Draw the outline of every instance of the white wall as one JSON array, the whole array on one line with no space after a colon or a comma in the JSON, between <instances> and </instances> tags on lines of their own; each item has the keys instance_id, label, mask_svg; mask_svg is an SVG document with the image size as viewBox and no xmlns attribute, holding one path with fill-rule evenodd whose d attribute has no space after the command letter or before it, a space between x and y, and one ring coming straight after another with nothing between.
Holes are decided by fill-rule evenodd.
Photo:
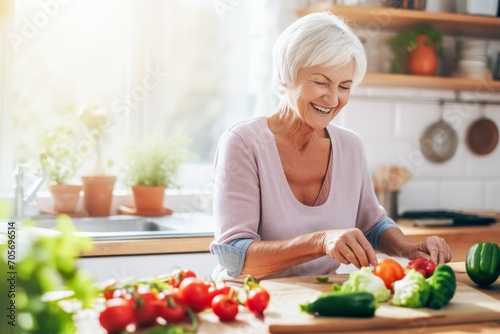
<instances>
[{"instance_id":1,"label":"white wall","mask_svg":"<svg viewBox=\"0 0 500 334\"><path fill-rule=\"evenodd\" d=\"M453 99L455 96L453 91L439 91L408 89L367 88L360 87L353 95L349 103L333 122L353 130L360 136L364 144L369 166L374 177L379 164L390 164L407 167L414 172L412 179L402 187L399 197L399 211L433 209L484 210L500 210L500 147L496 148L493 152L485 156L474 155L465 145L466 131L469 124L480 117L482 113L479 105L444 104L444 119L451 122L458 135L459 142L455 155L449 160L440 164L432 163L424 158L419 148L419 138L428 125L439 120L441 113L438 103L429 104L410 102L390 102L392 97L407 97L411 99ZM500 127L500 106L487 105L484 114ZM387 96L390 101L369 101L357 99L359 95L376 97ZM500 100L500 94L481 94L480 99ZM478 99L477 95L462 93L463 98Z\"/></svg>"}]
</instances>

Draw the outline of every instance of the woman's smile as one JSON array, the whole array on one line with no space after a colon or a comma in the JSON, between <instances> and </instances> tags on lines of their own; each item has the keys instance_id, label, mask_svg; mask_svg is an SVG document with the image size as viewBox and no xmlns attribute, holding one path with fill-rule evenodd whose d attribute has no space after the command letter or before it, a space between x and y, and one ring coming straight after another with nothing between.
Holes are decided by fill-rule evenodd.
<instances>
[{"instance_id":1,"label":"woman's smile","mask_svg":"<svg viewBox=\"0 0 500 334\"><path fill-rule=\"evenodd\" d=\"M328 115L333 108L327 108L317 104L311 103L311 105L315 111L316 111L323 115Z\"/></svg>"}]
</instances>

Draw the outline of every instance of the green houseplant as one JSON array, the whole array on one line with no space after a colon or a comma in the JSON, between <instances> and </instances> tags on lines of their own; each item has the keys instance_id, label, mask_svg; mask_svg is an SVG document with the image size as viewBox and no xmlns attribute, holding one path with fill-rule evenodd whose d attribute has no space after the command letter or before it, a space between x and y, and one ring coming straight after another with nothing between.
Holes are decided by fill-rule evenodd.
<instances>
[{"instance_id":1,"label":"green houseplant","mask_svg":"<svg viewBox=\"0 0 500 334\"><path fill-rule=\"evenodd\" d=\"M409 74L428 75L435 75L437 67L437 56L443 58L443 50L442 46L443 42L442 32L434 28L429 24L424 24L415 28L401 32L389 38L387 41L393 52L395 57L391 67L391 73L402 73L404 61L406 56L406 69Z\"/></svg>"},{"instance_id":2,"label":"green houseplant","mask_svg":"<svg viewBox=\"0 0 500 334\"><path fill-rule=\"evenodd\" d=\"M41 156L41 164L49 166L49 187L54 203L54 211L61 213L74 213L78 204L80 193L83 188L81 185L74 185L68 184L68 180L76 175L78 156L73 145L73 132L63 126L61 126L52 131L45 131L41 136L41 141L44 152Z\"/></svg>"},{"instance_id":3,"label":"green houseplant","mask_svg":"<svg viewBox=\"0 0 500 334\"><path fill-rule=\"evenodd\" d=\"M130 145L127 152L125 174L124 182L127 186L131 186L134 199L135 207L137 211L160 211L163 207L164 192L167 187L176 186L175 179L177 176L180 166L189 154L187 148L189 140L178 130L171 138L164 139L158 135L152 135L144 138Z\"/></svg>"},{"instance_id":4,"label":"green houseplant","mask_svg":"<svg viewBox=\"0 0 500 334\"><path fill-rule=\"evenodd\" d=\"M74 109L79 120L85 127L87 140L92 144L95 154L94 168L90 175L82 176L84 188L84 198L85 210L92 216L108 216L110 213L114 186L116 179L116 175L107 175L106 170L106 166L103 156L103 150L104 142L112 128L113 122L113 118L108 110L94 105L89 106L85 106ZM106 165L110 165L109 161Z\"/></svg>"}]
</instances>

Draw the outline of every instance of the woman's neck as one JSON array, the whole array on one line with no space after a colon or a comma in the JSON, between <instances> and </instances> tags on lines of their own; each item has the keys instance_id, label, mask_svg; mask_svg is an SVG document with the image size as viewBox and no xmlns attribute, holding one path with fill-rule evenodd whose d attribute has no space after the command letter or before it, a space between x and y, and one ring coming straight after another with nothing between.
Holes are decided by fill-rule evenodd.
<instances>
[{"instance_id":1,"label":"woman's neck","mask_svg":"<svg viewBox=\"0 0 500 334\"><path fill-rule=\"evenodd\" d=\"M283 108L285 109L278 110L268 118L271 130L274 134L290 141L299 149L304 149L309 145L318 141L326 137L326 129L315 130L307 124L299 117L297 116L296 112L287 107Z\"/></svg>"}]
</instances>

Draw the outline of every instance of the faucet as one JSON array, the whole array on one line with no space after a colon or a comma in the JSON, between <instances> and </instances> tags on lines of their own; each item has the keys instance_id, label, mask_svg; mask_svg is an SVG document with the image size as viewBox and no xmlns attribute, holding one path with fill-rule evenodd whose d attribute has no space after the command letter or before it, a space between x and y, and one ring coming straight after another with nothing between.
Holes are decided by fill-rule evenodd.
<instances>
[{"instance_id":1,"label":"faucet","mask_svg":"<svg viewBox=\"0 0 500 334\"><path fill-rule=\"evenodd\" d=\"M30 166L27 164L17 164L15 172L15 179L16 183L15 188L15 195L14 216L19 218L24 217L24 212L25 206L29 204L33 199L47 177L48 171L48 165L42 165L42 175L40 179L34 184L26 195L24 189L23 185L24 181L24 169Z\"/></svg>"}]
</instances>

